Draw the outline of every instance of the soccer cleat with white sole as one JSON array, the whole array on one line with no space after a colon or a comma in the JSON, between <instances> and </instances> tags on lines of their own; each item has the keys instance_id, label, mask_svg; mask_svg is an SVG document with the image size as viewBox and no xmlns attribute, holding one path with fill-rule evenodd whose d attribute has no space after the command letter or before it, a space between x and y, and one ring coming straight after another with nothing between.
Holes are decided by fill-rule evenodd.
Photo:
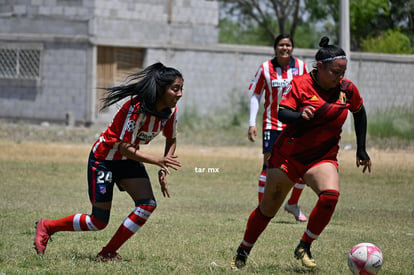
<instances>
[{"instance_id":1,"label":"soccer cleat with white sole","mask_svg":"<svg viewBox=\"0 0 414 275\"><path fill-rule=\"evenodd\" d=\"M289 213L293 215L297 221L304 222L308 221L306 216L301 210L298 204L295 204L291 205L286 202L285 206L284 204L284 209Z\"/></svg>"}]
</instances>

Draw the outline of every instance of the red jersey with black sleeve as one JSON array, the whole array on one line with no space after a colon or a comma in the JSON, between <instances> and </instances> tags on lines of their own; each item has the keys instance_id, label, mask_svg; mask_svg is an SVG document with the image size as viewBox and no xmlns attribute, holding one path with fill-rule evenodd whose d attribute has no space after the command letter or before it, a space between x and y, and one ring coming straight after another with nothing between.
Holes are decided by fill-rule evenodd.
<instances>
[{"instance_id":1,"label":"red jersey with black sleeve","mask_svg":"<svg viewBox=\"0 0 414 275\"><path fill-rule=\"evenodd\" d=\"M281 131L284 125L277 119L277 115L279 106L279 102L286 89L290 84L291 80L298 76L305 74L307 71L306 65L304 61L291 57L289 65L286 68L282 68L278 63L276 58L267 61L262 64L261 65L255 75L249 87L249 91L258 96L260 100L264 92L265 101L264 103L263 122L263 130L276 130Z\"/></svg>"},{"instance_id":2,"label":"red jersey with black sleeve","mask_svg":"<svg viewBox=\"0 0 414 275\"><path fill-rule=\"evenodd\" d=\"M177 121L176 116L176 107L170 110L167 118L163 118L155 116L140 110L140 101L134 104L132 100L128 100L115 115L112 122L109 126L100 136L93 146L92 151L94 154L95 158L103 160L122 160L127 159L119 152L119 145L121 141L132 144L138 149L140 144L147 144L162 131L164 136L167 138L175 138Z\"/></svg>"},{"instance_id":3,"label":"red jersey with black sleeve","mask_svg":"<svg viewBox=\"0 0 414 275\"><path fill-rule=\"evenodd\" d=\"M299 112L306 106L313 106L315 109L313 118L309 120L300 119L297 123L287 124L275 145L283 152L284 148L280 148L284 139L289 139L289 143L294 143L289 147L290 152L284 152L286 153L301 163L308 164L317 160L329 153L335 158L339 148L339 143L342 127L347 117L348 111L355 112L361 108L363 101L356 86L350 80L342 79L339 85L335 88L329 90L325 90L320 87L315 77L316 70L310 73L294 79L291 83L291 88L284 94L279 106Z\"/></svg>"}]
</instances>

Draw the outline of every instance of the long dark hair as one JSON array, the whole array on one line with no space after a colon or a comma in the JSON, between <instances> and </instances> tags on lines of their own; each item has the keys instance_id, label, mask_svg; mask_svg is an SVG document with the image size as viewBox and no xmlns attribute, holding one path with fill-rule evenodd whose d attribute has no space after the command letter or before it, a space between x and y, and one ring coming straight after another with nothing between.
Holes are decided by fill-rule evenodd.
<instances>
[{"instance_id":1,"label":"long dark hair","mask_svg":"<svg viewBox=\"0 0 414 275\"><path fill-rule=\"evenodd\" d=\"M156 110L155 106L157 98L162 97L166 91L168 86L172 84L178 78L183 78L181 73L177 70L173 68L164 66L162 63L158 62L147 67L142 71L129 75L126 82L122 85L106 88L107 92L107 96L103 100L103 105L102 110L114 104L127 97L131 97L132 100L131 105L140 102L140 107L139 111L144 111L156 116L165 117L165 114Z\"/></svg>"}]
</instances>

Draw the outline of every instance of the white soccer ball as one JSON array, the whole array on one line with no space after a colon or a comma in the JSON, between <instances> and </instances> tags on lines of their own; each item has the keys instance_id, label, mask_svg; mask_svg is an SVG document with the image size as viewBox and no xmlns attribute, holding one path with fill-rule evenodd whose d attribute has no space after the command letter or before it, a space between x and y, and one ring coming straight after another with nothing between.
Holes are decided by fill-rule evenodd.
<instances>
[{"instance_id":1,"label":"white soccer ball","mask_svg":"<svg viewBox=\"0 0 414 275\"><path fill-rule=\"evenodd\" d=\"M371 243L359 243L353 247L350 251L348 255L348 265L353 274L366 275L377 274L379 271L383 263L383 255L380 249L375 245Z\"/></svg>"}]
</instances>

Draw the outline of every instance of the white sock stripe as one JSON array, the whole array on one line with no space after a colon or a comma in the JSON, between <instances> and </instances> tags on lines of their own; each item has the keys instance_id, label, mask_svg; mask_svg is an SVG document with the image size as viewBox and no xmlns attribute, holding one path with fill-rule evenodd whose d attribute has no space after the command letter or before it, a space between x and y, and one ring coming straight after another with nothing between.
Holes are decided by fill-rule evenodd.
<instances>
[{"instance_id":1,"label":"white sock stripe","mask_svg":"<svg viewBox=\"0 0 414 275\"><path fill-rule=\"evenodd\" d=\"M305 232L308 236L315 240L320 236L315 234L314 234L310 231L307 229L306 228Z\"/></svg>"},{"instance_id":2,"label":"white sock stripe","mask_svg":"<svg viewBox=\"0 0 414 275\"><path fill-rule=\"evenodd\" d=\"M73 220L73 227L75 231L81 231L80 223L80 219L82 214L76 214Z\"/></svg>"},{"instance_id":3,"label":"white sock stripe","mask_svg":"<svg viewBox=\"0 0 414 275\"><path fill-rule=\"evenodd\" d=\"M260 175L259 177L259 181L264 182L266 182L266 176Z\"/></svg>"},{"instance_id":4,"label":"white sock stripe","mask_svg":"<svg viewBox=\"0 0 414 275\"><path fill-rule=\"evenodd\" d=\"M135 215L146 221L150 216L153 213L140 207L136 207L133 212ZM138 231L140 228L141 227L128 217L123 221L123 225L129 230L134 233Z\"/></svg>"},{"instance_id":5,"label":"white sock stripe","mask_svg":"<svg viewBox=\"0 0 414 275\"><path fill-rule=\"evenodd\" d=\"M295 188L300 189L304 189L306 185L305 184L297 183L294 185Z\"/></svg>"},{"instance_id":6,"label":"white sock stripe","mask_svg":"<svg viewBox=\"0 0 414 275\"><path fill-rule=\"evenodd\" d=\"M249 243L244 240L242 242L243 245L250 248L251 246L252 248L254 244Z\"/></svg>"},{"instance_id":7,"label":"white sock stripe","mask_svg":"<svg viewBox=\"0 0 414 275\"><path fill-rule=\"evenodd\" d=\"M91 220L90 216L88 215L86 215L86 224L89 230L92 231L98 231L99 229L95 226Z\"/></svg>"},{"instance_id":8,"label":"white sock stripe","mask_svg":"<svg viewBox=\"0 0 414 275\"><path fill-rule=\"evenodd\" d=\"M134 214L138 216L143 219L147 220L151 214L152 212L146 210L139 207L136 207L134 211Z\"/></svg>"},{"instance_id":9,"label":"white sock stripe","mask_svg":"<svg viewBox=\"0 0 414 275\"><path fill-rule=\"evenodd\" d=\"M259 194L260 193L264 193L264 187L259 186L258 189Z\"/></svg>"},{"instance_id":10,"label":"white sock stripe","mask_svg":"<svg viewBox=\"0 0 414 275\"><path fill-rule=\"evenodd\" d=\"M140 228L140 226L135 223L128 217L123 221L123 225L129 230L134 233L136 233Z\"/></svg>"}]
</instances>

